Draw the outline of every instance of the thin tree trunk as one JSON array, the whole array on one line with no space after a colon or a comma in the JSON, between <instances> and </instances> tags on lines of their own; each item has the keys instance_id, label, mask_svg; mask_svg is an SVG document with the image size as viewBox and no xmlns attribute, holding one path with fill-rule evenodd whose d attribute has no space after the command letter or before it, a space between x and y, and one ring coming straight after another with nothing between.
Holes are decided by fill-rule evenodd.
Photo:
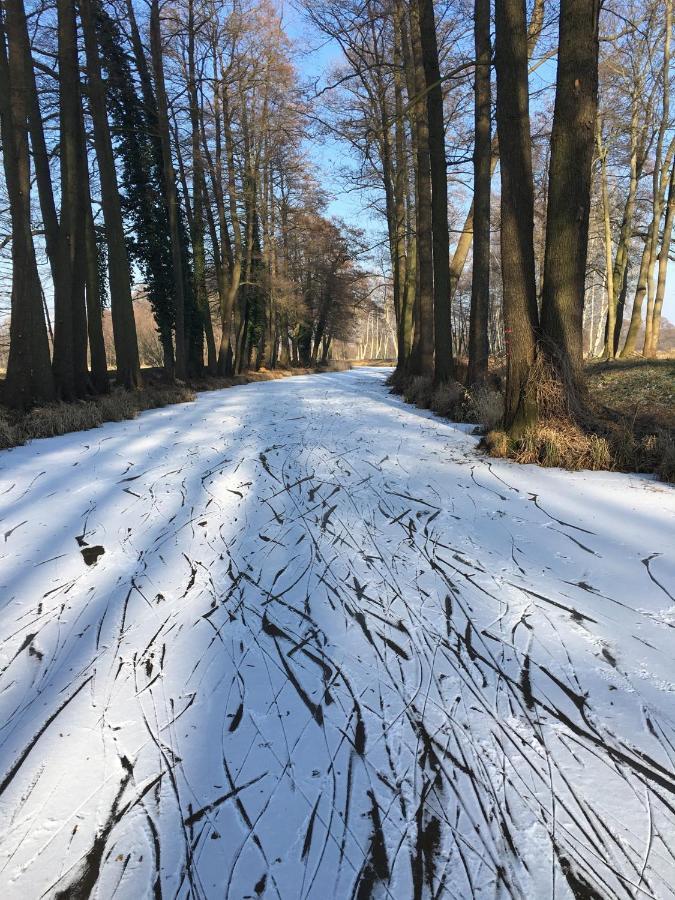
<instances>
[{"instance_id":1,"label":"thin tree trunk","mask_svg":"<svg viewBox=\"0 0 675 900\"><path fill-rule=\"evenodd\" d=\"M401 2L396 2L394 8L394 78L395 134L394 138L395 152L394 202L395 212L395 250L398 279L397 358L397 370L405 371L410 352L412 339L412 299L408 287L408 263L406 251L406 194L408 178L405 126L403 115L403 97L401 69L403 63L401 18L403 14Z\"/></svg>"},{"instance_id":2,"label":"thin tree trunk","mask_svg":"<svg viewBox=\"0 0 675 900\"><path fill-rule=\"evenodd\" d=\"M643 356L652 355L653 333L653 320L657 287L654 281L654 267L657 257L658 232L665 194L665 178L663 172L658 172L655 165L654 176L654 198L659 197L657 224L652 235L652 243L648 276L648 302L645 325L645 332L643 348ZM672 28L672 0L665 0L665 22L662 79L662 113L661 126L659 134L659 145L656 156L657 162L660 162L660 152L665 136L666 130L670 125L670 55Z\"/></svg>"},{"instance_id":3,"label":"thin tree trunk","mask_svg":"<svg viewBox=\"0 0 675 900\"><path fill-rule=\"evenodd\" d=\"M618 298L615 291L613 278L611 222L607 184L607 149L603 146L601 122L600 117L596 119L596 135L598 156L600 161L600 181L603 215L605 259L607 300L608 306L605 351L604 355L609 359L614 358L614 344L613 339L616 323L616 302Z\"/></svg>"},{"instance_id":4,"label":"thin tree trunk","mask_svg":"<svg viewBox=\"0 0 675 900\"><path fill-rule=\"evenodd\" d=\"M109 126L91 0L80 0L80 10L85 42L91 115L94 127L94 140L100 178L103 214L107 238L110 297L118 381L129 388L139 387L141 383L139 356L130 284L130 271L124 232L124 227Z\"/></svg>"},{"instance_id":5,"label":"thin tree trunk","mask_svg":"<svg viewBox=\"0 0 675 900\"><path fill-rule=\"evenodd\" d=\"M60 263L65 289L55 294L54 317L54 344L52 365L57 395L60 399L71 400L86 393L87 379L87 339L82 254L84 235L79 180L81 165L78 159L83 148L79 137L81 116L79 93L79 74L75 9L73 0L57 0L58 22L59 98L61 198L60 243Z\"/></svg>"},{"instance_id":6,"label":"thin tree trunk","mask_svg":"<svg viewBox=\"0 0 675 900\"><path fill-rule=\"evenodd\" d=\"M490 250L491 174L492 153L491 146L491 92L490 77L491 55L490 24L490 0L475 0L475 13L474 18L476 65L475 80L475 140L473 165L474 171L473 269L472 278L471 308L469 326L469 354L467 384L472 385L482 383L487 378L489 349L488 328L490 283Z\"/></svg>"},{"instance_id":7,"label":"thin tree trunk","mask_svg":"<svg viewBox=\"0 0 675 900\"><path fill-rule=\"evenodd\" d=\"M670 176L668 198L661 246L658 261L658 278L653 313L653 324L650 336L650 345L645 342L644 355L651 358L656 356L658 349L660 334L662 310L665 292L669 254L672 238L675 215L675 163L673 163Z\"/></svg>"},{"instance_id":8,"label":"thin tree trunk","mask_svg":"<svg viewBox=\"0 0 675 900\"><path fill-rule=\"evenodd\" d=\"M199 119L199 104L196 75L195 42L194 0L188 0L188 92L190 119L192 136L192 236L194 293L197 307L202 314L207 350L207 367L210 374L215 374L217 370L217 357L206 284L204 236L203 195L203 162L201 150Z\"/></svg>"}]
</instances>

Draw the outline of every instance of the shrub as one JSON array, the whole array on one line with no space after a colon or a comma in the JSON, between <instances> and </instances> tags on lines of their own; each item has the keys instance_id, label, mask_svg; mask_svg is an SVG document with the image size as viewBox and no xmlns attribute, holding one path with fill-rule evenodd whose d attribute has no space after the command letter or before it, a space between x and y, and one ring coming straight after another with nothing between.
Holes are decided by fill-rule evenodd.
<instances>
[{"instance_id":1,"label":"shrub","mask_svg":"<svg viewBox=\"0 0 675 900\"><path fill-rule=\"evenodd\" d=\"M433 389L433 379L429 376L414 376L409 381L403 391L405 401L414 404L422 408L429 408L431 404Z\"/></svg>"},{"instance_id":2,"label":"shrub","mask_svg":"<svg viewBox=\"0 0 675 900\"><path fill-rule=\"evenodd\" d=\"M486 431L492 431L502 421L504 413L504 402L502 394L494 388L488 385L481 385L466 391L466 412L468 421L474 421L483 426Z\"/></svg>"},{"instance_id":3,"label":"shrub","mask_svg":"<svg viewBox=\"0 0 675 900\"><path fill-rule=\"evenodd\" d=\"M463 404L465 392L463 386L456 382L448 382L435 388L431 397L430 407L434 413L440 416L460 421L463 416Z\"/></svg>"}]
</instances>

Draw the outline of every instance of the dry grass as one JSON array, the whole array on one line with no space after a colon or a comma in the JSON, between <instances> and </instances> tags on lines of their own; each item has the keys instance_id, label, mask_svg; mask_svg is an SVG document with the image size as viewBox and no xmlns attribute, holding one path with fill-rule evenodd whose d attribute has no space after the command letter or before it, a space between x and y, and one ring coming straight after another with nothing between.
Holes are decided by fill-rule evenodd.
<instances>
[{"instance_id":1,"label":"dry grass","mask_svg":"<svg viewBox=\"0 0 675 900\"><path fill-rule=\"evenodd\" d=\"M541 465L545 467L559 467L571 470L590 469L613 469L611 449L607 439L597 434L588 433L567 419L548 419L540 421L536 426L526 430L520 438L514 440L502 430L490 430L486 436L484 443L490 454L497 457L509 457L520 463Z\"/></svg>"},{"instance_id":2,"label":"dry grass","mask_svg":"<svg viewBox=\"0 0 675 900\"><path fill-rule=\"evenodd\" d=\"M207 377L191 380L189 384L165 383L157 370L144 370L144 388L135 392L115 388L110 394L90 399L67 403L56 403L19 413L0 406L0 449L6 449L24 444L29 440L52 437L72 432L93 429L107 422L116 422L135 418L140 412L173 404L191 402L199 391L219 390L237 385L328 371L343 371L349 368L349 363L338 362L312 369L304 368L264 370L231 377Z\"/></svg>"},{"instance_id":3,"label":"dry grass","mask_svg":"<svg viewBox=\"0 0 675 900\"><path fill-rule=\"evenodd\" d=\"M465 405L467 417L467 421L474 421L486 431L493 429L501 422L504 414L504 404L503 395L495 388L487 384L466 390Z\"/></svg>"},{"instance_id":4,"label":"dry grass","mask_svg":"<svg viewBox=\"0 0 675 900\"><path fill-rule=\"evenodd\" d=\"M496 427L487 434L484 443L490 455L511 458L519 462L560 467L572 470L584 469L655 473L664 481L675 482L675 362L671 360L640 360L591 364L587 368L587 405L582 415L575 414L567 408L561 384L544 369L537 369L535 387L540 413L539 423L515 440Z\"/></svg>"},{"instance_id":5,"label":"dry grass","mask_svg":"<svg viewBox=\"0 0 675 900\"><path fill-rule=\"evenodd\" d=\"M590 364L587 368L587 394L583 408L570 408L562 385L549 366L542 362L538 363L531 376L540 416L538 423L516 440L500 429L504 411L503 396L500 390L500 370L491 368L489 384L475 388L466 388L457 381L434 389L429 377L409 377L395 371L388 380L392 392L402 394L406 401L454 421L475 422L486 434L483 445L493 457L507 457L519 462L575 470L584 469L655 473L663 480L675 483L675 360L636 360Z\"/></svg>"}]
</instances>

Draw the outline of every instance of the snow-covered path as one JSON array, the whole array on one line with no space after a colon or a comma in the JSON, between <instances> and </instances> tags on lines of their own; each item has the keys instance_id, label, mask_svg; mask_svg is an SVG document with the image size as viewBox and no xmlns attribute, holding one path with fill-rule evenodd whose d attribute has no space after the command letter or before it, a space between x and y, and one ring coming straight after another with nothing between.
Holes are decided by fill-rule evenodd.
<instances>
[{"instance_id":1,"label":"snow-covered path","mask_svg":"<svg viewBox=\"0 0 675 900\"><path fill-rule=\"evenodd\" d=\"M565 473L492 461L478 455L467 431L407 406L386 392L383 370L363 369L252 385L201 395L196 403L146 413L137 419L0 453L0 894L1 898L78 897L302 898L675 897L675 491L648 479L601 473Z\"/></svg>"}]
</instances>

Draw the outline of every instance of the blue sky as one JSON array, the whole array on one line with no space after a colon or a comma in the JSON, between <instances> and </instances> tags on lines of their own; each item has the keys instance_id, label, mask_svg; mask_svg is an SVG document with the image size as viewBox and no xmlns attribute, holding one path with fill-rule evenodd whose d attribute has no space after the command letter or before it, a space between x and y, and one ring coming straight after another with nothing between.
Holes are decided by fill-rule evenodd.
<instances>
[{"instance_id":1,"label":"blue sky","mask_svg":"<svg viewBox=\"0 0 675 900\"><path fill-rule=\"evenodd\" d=\"M307 151L319 171L321 184L331 196L328 213L344 220L347 224L359 227L371 234L381 232L384 223L367 208L368 198L355 191L346 191L339 177L339 171L349 159L346 149L338 140L322 138L308 142ZM339 47L316 32L301 11L290 2L284 2L283 12L286 29L296 46L296 56L295 61L302 79L325 81L325 76L340 59ZM669 264L663 315L675 324L675 262Z\"/></svg>"}]
</instances>

